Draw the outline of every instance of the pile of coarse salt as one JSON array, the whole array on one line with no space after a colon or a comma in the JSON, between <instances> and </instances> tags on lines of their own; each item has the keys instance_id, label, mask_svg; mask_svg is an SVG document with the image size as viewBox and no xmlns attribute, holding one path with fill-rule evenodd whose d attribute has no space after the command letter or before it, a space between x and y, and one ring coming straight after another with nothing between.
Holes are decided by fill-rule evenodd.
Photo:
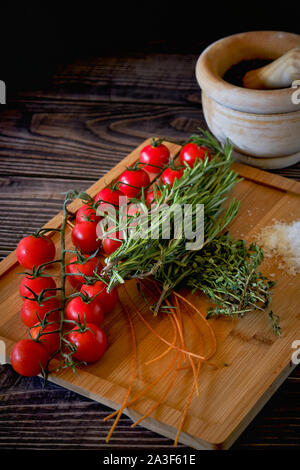
<instances>
[{"instance_id":1,"label":"pile of coarse salt","mask_svg":"<svg viewBox=\"0 0 300 470\"><path fill-rule=\"evenodd\" d=\"M289 224L278 222L274 222L274 224L266 227L260 232L256 238L257 242L263 249L266 257L280 256L280 260L278 264L278 267L285 270L288 274L295 275L300 272L300 219Z\"/></svg>"}]
</instances>

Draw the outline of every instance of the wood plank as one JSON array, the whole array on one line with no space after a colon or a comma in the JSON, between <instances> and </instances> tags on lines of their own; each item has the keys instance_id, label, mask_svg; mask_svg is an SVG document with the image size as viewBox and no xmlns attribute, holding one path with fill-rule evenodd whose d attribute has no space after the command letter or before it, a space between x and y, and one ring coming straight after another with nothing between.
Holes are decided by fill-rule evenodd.
<instances>
[{"instance_id":1,"label":"wood plank","mask_svg":"<svg viewBox=\"0 0 300 470\"><path fill-rule=\"evenodd\" d=\"M239 163L235 163L235 171L237 171L239 175L247 179L263 185L268 186L285 191L300 195L300 182L293 180L285 178L277 174L271 174L266 171L259 170L253 167Z\"/></svg>"},{"instance_id":2,"label":"wood plank","mask_svg":"<svg viewBox=\"0 0 300 470\"><path fill-rule=\"evenodd\" d=\"M121 449L126 452L136 452L140 450L151 453L155 452L160 453L167 451L174 453L173 441L141 427L130 428L132 421L126 415L122 415L120 422L109 444L105 444L105 438L109 429L110 423L104 422L103 418L109 413L110 409L83 396L49 382L43 390L40 378L26 378L18 376L9 365L0 365L0 449L77 450L90 450L105 451L114 453ZM300 370L298 366L291 374L280 388L231 448L235 450L291 450L299 448L300 443L299 404L298 395L300 383ZM186 446L180 445L178 451L186 451Z\"/></svg>"},{"instance_id":3,"label":"wood plank","mask_svg":"<svg viewBox=\"0 0 300 470\"><path fill-rule=\"evenodd\" d=\"M46 89L22 91L17 99L35 100L50 99L54 100L62 96L68 100L89 100L95 103L104 101L119 102L169 104L174 105L201 102L199 87L195 79L195 67L198 56L203 47L199 43L199 54L180 54L134 53L126 55L117 54L113 57L93 57L78 59L59 65L53 74L51 80Z\"/></svg>"}]
</instances>

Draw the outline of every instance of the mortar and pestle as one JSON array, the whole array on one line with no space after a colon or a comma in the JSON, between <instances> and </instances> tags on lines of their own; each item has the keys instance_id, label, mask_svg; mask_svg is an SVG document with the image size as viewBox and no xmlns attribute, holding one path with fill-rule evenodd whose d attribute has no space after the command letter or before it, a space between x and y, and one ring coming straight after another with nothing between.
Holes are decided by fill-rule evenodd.
<instances>
[{"instance_id":1,"label":"mortar and pestle","mask_svg":"<svg viewBox=\"0 0 300 470\"><path fill-rule=\"evenodd\" d=\"M267 169L278 169L290 166L300 161L300 87L300 57L300 35L275 31L257 31L237 34L218 40L203 51L196 64L196 78L202 90L202 104L205 119L210 130L218 140L224 143L227 137L234 146L233 156L235 160L257 167ZM253 70L244 71L238 83L228 80L235 68L241 73L244 64L251 64ZM268 62L267 65L255 67L254 63Z\"/></svg>"}]
</instances>

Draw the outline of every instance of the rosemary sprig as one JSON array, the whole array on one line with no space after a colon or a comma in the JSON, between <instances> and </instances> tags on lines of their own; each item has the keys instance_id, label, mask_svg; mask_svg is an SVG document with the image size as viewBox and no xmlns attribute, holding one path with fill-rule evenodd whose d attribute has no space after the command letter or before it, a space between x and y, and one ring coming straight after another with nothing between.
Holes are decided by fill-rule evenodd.
<instances>
[{"instance_id":1,"label":"rosemary sprig","mask_svg":"<svg viewBox=\"0 0 300 470\"><path fill-rule=\"evenodd\" d=\"M162 284L163 293L162 300L169 295L171 291L187 277L192 274L195 251L187 250L186 243L190 241L186 238L183 226L184 221L175 220L174 206L183 209L186 205L190 205L191 215L190 228L195 229L198 204L204 206L204 240L198 248L200 250L224 230L237 214L239 203L233 198L225 211L223 203L227 200L229 192L239 180L238 176L231 168L232 162L231 157L232 147L227 143L223 150L217 141L211 136L207 137L204 136L200 142L210 146L214 153L214 157L210 160L200 161L192 168L186 167L183 177L172 186L159 187L161 194L157 204L156 212L163 204L167 207L159 216L150 211L144 217L140 218L139 225L135 229L135 233L130 234L130 219L124 223L117 221L114 231L125 231L125 237L119 249L106 259L106 266L103 273L110 278L108 290L130 278L143 278L151 275ZM173 232L168 239L162 238L163 222L170 217L170 225L174 227ZM176 238L174 232L180 228L177 224L181 224L181 238ZM146 204L143 196L142 203ZM154 232L157 236L153 237Z\"/></svg>"}]
</instances>

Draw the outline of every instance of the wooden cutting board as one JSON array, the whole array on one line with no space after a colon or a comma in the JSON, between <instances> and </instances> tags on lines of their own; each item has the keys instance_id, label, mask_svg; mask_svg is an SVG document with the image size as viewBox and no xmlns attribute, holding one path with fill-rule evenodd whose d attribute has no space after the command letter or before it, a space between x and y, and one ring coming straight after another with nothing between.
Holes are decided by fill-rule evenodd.
<instances>
[{"instance_id":1,"label":"wooden cutting board","mask_svg":"<svg viewBox=\"0 0 300 470\"><path fill-rule=\"evenodd\" d=\"M275 337L266 314L260 313L249 314L243 319L214 319L210 321L217 335L218 347L214 360L218 367L202 366L199 378L199 397L194 394L179 441L195 449L228 449L296 365L291 362L293 340L300 339L300 303L299 276L290 276L278 268L276 258L264 262L261 270L277 280L273 298L273 312L281 317L282 337ZM106 318L103 327L108 337L109 347L102 359L97 363L78 369L78 376L68 369L49 377L54 382L115 409L119 408L126 394L130 380L133 360L132 345L128 321L119 304ZM234 164L235 169L244 179L231 193L241 200L239 215L230 227L230 233L251 242L262 227L272 224L273 219L289 222L300 218L300 183L240 164ZM21 300L18 290L22 268L17 264L15 251L0 263L0 297L1 305L0 328L0 339L5 342L7 358L15 342L28 335L20 319ZM175 352L171 351L160 361L146 366L147 361L166 350L166 345L153 335L137 317L130 301L120 288L120 298L127 307L133 321L138 346L137 353L137 370L131 397L156 379L174 358ZM174 439L193 380L193 374L189 366L179 370L174 387L152 414L143 421L140 425ZM124 411L134 421L156 404L164 394L168 384L168 375L163 381L149 389L146 395ZM137 161L140 149L151 140L147 139L105 176L86 191L92 196L120 175L123 170ZM171 341L172 335L169 319L163 314L155 318L142 306L142 313L154 329ZM186 341L190 349L196 351L199 339L190 317L184 316ZM183 292L205 313L207 305L206 297ZM127 283L131 298L138 304L142 305L134 280ZM44 227L60 227L62 217L61 212ZM82 201L75 200L69 208L75 213ZM173 156L179 148L174 144L167 144ZM71 248L70 237L71 229L67 229L66 244ZM51 236L58 246L58 236L54 231ZM208 332L203 330L204 340ZM53 270L53 275L59 274Z\"/></svg>"}]
</instances>

